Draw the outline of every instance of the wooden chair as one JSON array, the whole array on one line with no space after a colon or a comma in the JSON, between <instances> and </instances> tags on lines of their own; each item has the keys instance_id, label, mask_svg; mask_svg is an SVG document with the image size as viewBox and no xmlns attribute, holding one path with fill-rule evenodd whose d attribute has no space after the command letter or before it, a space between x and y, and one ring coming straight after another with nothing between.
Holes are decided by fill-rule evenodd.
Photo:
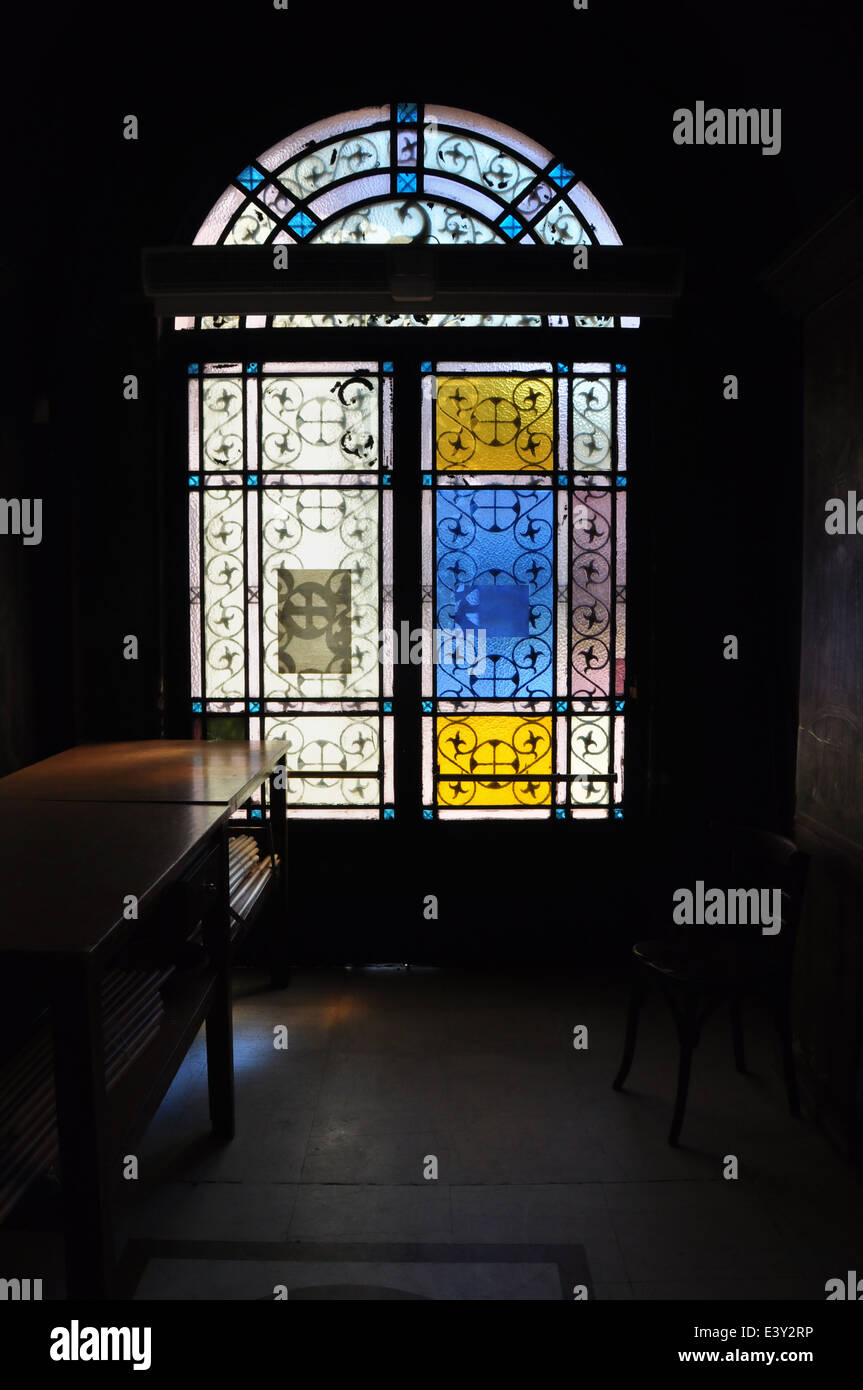
<instances>
[{"instance_id":1,"label":"wooden chair","mask_svg":"<svg viewBox=\"0 0 863 1390\"><path fill-rule=\"evenodd\" d=\"M740 1006L744 996L758 996L769 1006L779 1037L790 1113L800 1115L790 1024L790 991L793 956L809 860L792 842L776 834L752 829L731 830L723 844L726 882L705 883L705 887L776 888L781 890L781 929L776 935L763 935L759 925L677 927L663 939L639 941L633 947L631 988L623 1056L612 1088L622 1090L633 1061L640 1009L651 986L656 986L665 997L676 1025L680 1048L676 1093L668 1143L677 1146L685 1112L693 1055L706 1019L725 1002L730 1006L733 1053L738 1072L746 1073Z\"/></svg>"}]
</instances>

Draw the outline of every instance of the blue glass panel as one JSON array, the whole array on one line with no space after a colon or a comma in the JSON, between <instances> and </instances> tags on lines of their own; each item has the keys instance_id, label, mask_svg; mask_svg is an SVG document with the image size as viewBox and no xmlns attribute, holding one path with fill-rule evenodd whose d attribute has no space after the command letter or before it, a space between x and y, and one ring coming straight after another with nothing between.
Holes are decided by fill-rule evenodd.
<instances>
[{"instance_id":1,"label":"blue glass panel","mask_svg":"<svg viewBox=\"0 0 863 1390\"><path fill-rule=\"evenodd\" d=\"M417 107L415 103L399 103L397 107L397 123L408 123L416 121L417 117Z\"/></svg>"},{"instance_id":2,"label":"blue glass panel","mask_svg":"<svg viewBox=\"0 0 863 1390\"><path fill-rule=\"evenodd\" d=\"M437 627L443 638L436 669L437 695L442 698L549 698L552 694L553 531L553 494L545 489L469 488L437 490Z\"/></svg>"},{"instance_id":3,"label":"blue glass panel","mask_svg":"<svg viewBox=\"0 0 863 1390\"><path fill-rule=\"evenodd\" d=\"M573 172L565 167L562 163L558 163L550 172L549 176L559 187L564 187L572 180L574 176Z\"/></svg>"},{"instance_id":4,"label":"blue glass panel","mask_svg":"<svg viewBox=\"0 0 863 1390\"><path fill-rule=\"evenodd\" d=\"M499 223L501 228L509 237L513 237L522 231L522 224L510 214Z\"/></svg>"},{"instance_id":5,"label":"blue glass panel","mask_svg":"<svg viewBox=\"0 0 863 1390\"><path fill-rule=\"evenodd\" d=\"M417 192L417 182L416 173L400 172L397 175L397 191L402 192Z\"/></svg>"},{"instance_id":6,"label":"blue glass panel","mask_svg":"<svg viewBox=\"0 0 863 1390\"><path fill-rule=\"evenodd\" d=\"M305 237L316 225L313 221L305 212L299 212L292 217L288 222L288 226L299 235Z\"/></svg>"},{"instance_id":7,"label":"blue glass panel","mask_svg":"<svg viewBox=\"0 0 863 1390\"><path fill-rule=\"evenodd\" d=\"M259 185L265 181L264 175L250 165L245 168L237 177L237 182L250 191L254 191Z\"/></svg>"}]
</instances>

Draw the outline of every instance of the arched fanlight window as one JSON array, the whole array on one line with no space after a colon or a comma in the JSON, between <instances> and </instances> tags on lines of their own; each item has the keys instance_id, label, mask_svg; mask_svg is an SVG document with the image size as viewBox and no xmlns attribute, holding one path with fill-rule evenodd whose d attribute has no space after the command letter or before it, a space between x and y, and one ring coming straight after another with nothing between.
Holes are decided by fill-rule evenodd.
<instances>
[{"instance_id":1,"label":"arched fanlight window","mask_svg":"<svg viewBox=\"0 0 863 1390\"><path fill-rule=\"evenodd\" d=\"M243 168L209 212L195 238L195 245L335 244L366 245L412 242L457 245L499 244L576 246L621 245L621 239L603 207L572 170L537 143L505 125L467 111L441 106L400 103L341 114L308 126L275 145ZM334 314L233 315L175 319L176 328L311 327L374 325L391 327L516 326L636 327L640 321L634 317L461 314Z\"/></svg>"}]
</instances>

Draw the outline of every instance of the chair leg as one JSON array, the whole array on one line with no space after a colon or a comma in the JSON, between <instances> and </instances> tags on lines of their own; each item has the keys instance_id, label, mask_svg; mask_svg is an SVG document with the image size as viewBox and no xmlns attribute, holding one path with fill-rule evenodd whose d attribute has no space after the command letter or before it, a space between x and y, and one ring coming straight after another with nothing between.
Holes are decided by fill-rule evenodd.
<instances>
[{"instance_id":1,"label":"chair leg","mask_svg":"<svg viewBox=\"0 0 863 1390\"><path fill-rule=\"evenodd\" d=\"M736 996L731 998L731 1021L734 1056L736 1069L741 1073L746 1073L745 1053L739 1000Z\"/></svg>"},{"instance_id":2,"label":"chair leg","mask_svg":"<svg viewBox=\"0 0 863 1390\"><path fill-rule=\"evenodd\" d=\"M668 1137L668 1144L673 1147L677 1146L685 1112L688 1090L693 1049L691 1045L682 1045L679 1060L677 1089L672 1120Z\"/></svg>"},{"instance_id":3,"label":"chair leg","mask_svg":"<svg viewBox=\"0 0 863 1390\"><path fill-rule=\"evenodd\" d=\"M623 1055L620 1066L612 1084L613 1088L618 1091L622 1090L633 1061L637 1036L639 1015L644 996L644 989L636 967L633 971L632 981L627 1013L626 1031Z\"/></svg>"},{"instance_id":4,"label":"chair leg","mask_svg":"<svg viewBox=\"0 0 863 1390\"><path fill-rule=\"evenodd\" d=\"M790 1013L787 997L774 999L774 1016L779 1036L784 1076L790 1112L793 1118L800 1118L799 1096L797 1087L796 1070L793 1052Z\"/></svg>"},{"instance_id":5,"label":"chair leg","mask_svg":"<svg viewBox=\"0 0 863 1390\"><path fill-rule=\"evenodd\" d=\"M696 1001L687 1001L678 1009L673 1009L680 1043L680 1053L678 1067L678 1076L674 1107L668 1139L669 1146L677 1146L686 1108L691 1068L692 1056L698 1041L699 1032L698 1021L698 1006Z\"/></svg>"}]
</instances>

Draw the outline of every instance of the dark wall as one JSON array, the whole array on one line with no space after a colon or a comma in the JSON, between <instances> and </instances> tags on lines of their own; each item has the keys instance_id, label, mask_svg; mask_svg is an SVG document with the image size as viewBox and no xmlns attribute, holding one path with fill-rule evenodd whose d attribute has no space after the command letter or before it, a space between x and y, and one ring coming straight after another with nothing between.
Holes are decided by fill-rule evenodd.
<instances>
[{"instance_id":1,"label":"dark wall","mask_svg":"<svg viewBox=\"0 0 863 1390\"><path fill-rule=\"evenodd\" d=\"M506 17L500 7L471 4L427 13L399 6L225 5L168 5L162 1L122 18L63 9L36 24L21 10L18 79L5 91L8 156L22 171L3 229L3 315L10 365L2 380L5 486L44 498L45 536L38 550L0 536L0 637L5 655L0 771L89 739L156 737L163 728L159 686L165 607L184 602L182 577L162 573L164 515L157 465L160 426L156 326L140 287L140 247L188 241L234 172L289 131L332 113L372 102L420 97L493 114L565 158L605 205L627 243L683 247L687 288L674 321L642 330L656 353L638 427L643 444L632 492L639 569L630 575L642 793L620 835L567 840L509 836L505 846L481 830L386 841L383 827L353 836L322 829L297 835L296 917L311 954L367 949L377 954L560 954L628 940L639 928L647 884L680 883L684 836L712 819L732 818L788 828L793 812L799 614L802 375L799 334L761 291L757 275L843 183L859 157L851 15L836 7L764 3L732 17L719 7L591 3L586 12L559 5ZM672 143L672 112L701 100L721 106L782 107L782 152L770 158L751 148L681 148ZM441 918L430 938L418 904L426 891L440 894ZM731 632L740 638L739 661L723 661L722 641ZM141 400L123 401L122 378L139 375ZM740 400L721 397L726 373L739 375ZM138 663L121 658L124 635L140 640ZM140 140L123 141L122 119L138 115Z\"/></svg>"},{"instance_id":2,"label":"dark wall","mask_svg":"<svg viewBox=\"0 0 863 1390\"><path fill-rule=\"evenodd\" d=\"M840 287L805 320L805 443L804 568L798 768L798 836L812 856L811 875L799 950L797 1002L798 1029L815 1105L828 1125L863 1158L863 593L863 534L827 534L825 503L853 492L863 501L863 290L843 283L854 279L860 267L836 256L834 276ZM858 248L863 246L863 213L859 208L847 216Z\"/></svg>"}]
</instances>

